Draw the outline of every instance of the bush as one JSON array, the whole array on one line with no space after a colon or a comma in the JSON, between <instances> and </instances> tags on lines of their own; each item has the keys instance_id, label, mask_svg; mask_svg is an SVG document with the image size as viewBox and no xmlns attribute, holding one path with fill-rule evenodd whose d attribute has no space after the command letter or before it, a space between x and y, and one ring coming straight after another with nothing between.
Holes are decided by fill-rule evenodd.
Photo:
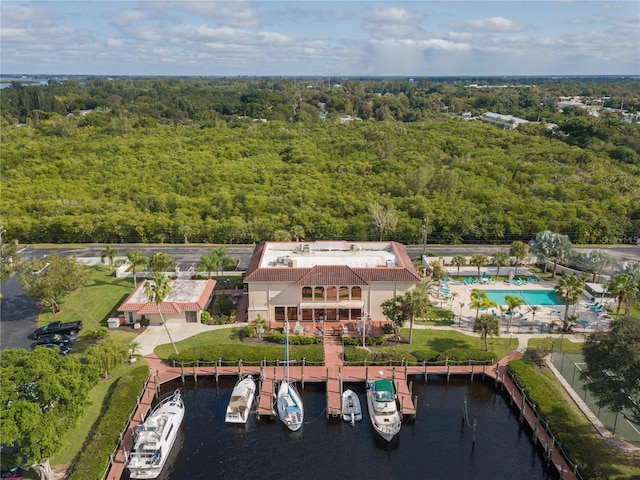
<instances>
[{"instance_id":1,"label":"bush","mask_svg":"<svg viewBox=\"0 0 640 480\"><path fill-rule=\"evenodd\" d=\"M144 384L148 377L150 371L145 364L134 368L116 382L105 399L103 405L103 412L95 428L91 433L78 458L68 480L83 480L91 478L102 478L106 471L109 459L109 455L115 448L119 434L125 429L130 414L136 407L136 399L142 393Z\"/></svg>"},{"instance_id":2,"label":"bush","mask_svg":"<svg viewBox=\"0 0 640 480\"><path fill-rule=\"evenodd\" d=\"M381 326L383 334L392 334L394 329L393 330L393 325L390 323L386 323Z\"/></svg>"},{"instance_id":3,"label":"bush","mask_svg":"<svg viewBox=\"0 0 640 480\"><path fill-rule=\"evenodd\" d=\"M200 362L213 363L220 359L224 362L231 362L236 363L241 359L247 363L258 363L265 359L270 362L274 362L283 359L283 348L279 346L261 345L253 345L249 346L239 345L206 345L187 349L182 351L178 354L171 354L168 358L169 362L184 363ZM324 362L324 348L313 345L307 346L295 346L290 348L289 355L290 360L301 361L303 357L310 362Z\"/></svg>"},{"instance_id":4,"label":"bush","mask_svg":"<svg viewBox=\"0 0 640 480\"><path fill-rule=\"evenodd\" d=\"M365 344L368 346L373 346L382 345L385 341L385 337L375 337L369 336L371 337L365 337ZM343 345L358 346L362 345L362 338L358 337L343 337Z\"/></svg>"},{"instance_id":5,"label":"bush","mask_svg":"<svg viewBox=\"0 0 640 480\"><path fill-rule=\"evenodd\" d=\"M539 366L544 365L544 358L551 353L553 347L554 339L549 337L538 340L533 347L528 349L527 353L532 360Z\"/></svg>"},{"instance_id":6,"label":"bush","mask_svg":"<svg viewBox=\"0 0 640 480\"><path fill-rule=\"evenodd\" d=\"M201 314L201 323L207 324L211 319L211 313L208 311L203 311Z\"/></svg>"},{"instance_id":7,"label":"bush","mask_svg":"<svg viewBox=\"0 0 640 480\"><path fill-rule=\"evenodd\" d=\"M439 352L429 349L418 349L411 352L418 362L430 362L434 361L438 358Z\"/></svg>"},{"instance_id":8,"label":"bush","mask_svg":"<svg viewBox=\"0 0 640 480\"><path fill-rule=\"evenodd\" d=\"M494 361L497 359L497 355L493 352L489 351L470 349L452 348L438 354L437 361L443 361L447 360L457 362L480 361Z\"/></svg>"},{"instance_id":9,"label":"bush","mask_svg":"<svg viewBox=\"0 0 640 480\"><path fill-rule=\"evenodd\" d=\"M255 326L251 325L247 325L247 326L243 328L241 332L241 336L244 338L253 338L256 334L256 330Z\"/></svg>"}]
</instances>

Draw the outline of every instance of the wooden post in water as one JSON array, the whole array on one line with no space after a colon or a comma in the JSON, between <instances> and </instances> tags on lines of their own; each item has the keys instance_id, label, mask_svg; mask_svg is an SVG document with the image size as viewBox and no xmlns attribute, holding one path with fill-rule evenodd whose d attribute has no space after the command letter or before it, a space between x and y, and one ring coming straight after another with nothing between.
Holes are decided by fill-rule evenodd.
<instances>
[{"instance_id":1,"label":"wooden post in water","mask_svg":"<svg viewBox=\"0 0 640 480\"><path fill-rule=\"evenodd\" d=\"M520 417L519 419L521 424L522 422L524 417L526 406L526 397L524 393L523 392L522 400L522 404L520 413Z\"/></svg>"},{"instance_id":2,"label":"wooden post in water","mask_svg":"<svg viewBox=\"0 0 640 480\"><path fill-rule=\"evenodd\" d=\"M512 389L510 397L510 406L514 405L513 404L515 391L515 387L512 387Z\"/></svg>"},{"instance_id":3,"label":"wooden post in water","mask_svg":"<svg viewBox=\"0 0 640 480\"><path fill-rule=\"evenodd\" d=\"M472 431L472 443L474 446L476 442L477 426L477 419L474 419L474 421Z\"/></svg>"},{"instance_id":4,"label":"wooden post in water","mask_svg":"<svg viewBox=\"0 0 640 480\"><path fill-rule=\"evenodd\" d=\"M485 366L483 363L482 368L482 379L484 382L485 378Z\"/></svg>"},{"instance_id":5,"label":"wooden post in water","mask_svg":"<svg viewBox=\"0 0 640 480\"><path fill-rule=\"evenodd\" d=\"M449 382L450 376L450 366L448 360L448 356L446 359L447 375L447 382Z\"/></svg>"},{"instance_id":6,"label":"wooden post in water","mask_svg":"<svg viewBox=\"0 0 640 480\"><path fill-rule=\"evenodd\" d=\"M184 367L182 363L181 364L181 368L180 366L181 372L181 379L184 387L185 378L184 373Z\"/></svg>"},{"instance_id":7,"label":"wooden post in water","mask_svg":"<svg viewBox=\"0 0 640 480\"><path fill-rule=\"evenodd\" d=\"M536 414L536 419L533 430L532 437L532 441L535 443L537 443L538 434L540 417L538 416L540 415Z\"/></svg>"},{"instance_id":8,"label":"wooden post in water","mask_svg":"<svg viewBox=\"0 0 640 480\"><path fill-rule=\"evenodd\" d=\"M301 367L301 381L302 387L304 390L304 368L306 361L305 357L303 357Z\"/></svg>"},{"instance_id":9,"label":"wooden post in water","mask_svg":"<svg viewBox=\"0 0 640 480\"><path fill-rule=\"evenodd\" d=\"M197 385L197 372L195 364L193 367L193 374L196 385Z\"/></svg>"},{"instance_id":10,"label":"wooden post in water","mask_svg":"<svg viewBox=\"0 0 640 480\"><path fill-rule=\"evenodd\" d=\"M424 382L427 383L427 379L428 373L427 368L427 362L423 360L424 366Z\"/></svg>"},{"instance_id":11,"label":"wooden post in water","mask_svg":"<svg viewBox=\"0 0 640 480\"><path fill-rule=\"evenodd\" d=\"M465 393L464 397L462 413L462 420L463 426L467 416L467 394Z\"/></svg>"},{"instance_id":12,"label":"wooden post in water","mask_svg":"<svg viewBox=\"0 0 640 480\"><path fill-rule=\"evenodd\" d=\"M238 378L240 379L242 376L242 359L239 359L238 364Z\"/></svg>"},{"instance_id":13,"label":"wooden post in water","mask_svg":"<svg viewBox=\"0 0 640 480\"><path fill-rule=\"evenodd\" d=\"M471 381L473 381L474 377L474 366L476 365L471 365L472 369L471 367Z\"/></svg>"},{"instance_id":14,"label":"wooden post in water","mask_svg":"<svg viewBox=\"0 0 640 480\"><path fill-rule=\"evenodd\" d=\"M218 362L216 362L216 386L218 383Z\"/></svg>"},{"instance_id":15,"label":"wooden post in water","mask_svg":"<svg viewBox=\"0 0 640 480\"><path fill-rule=\"evenodd\" d=\"M414 419L414 421L417 416L418 400L418 396L416 395L413 397L415 410L414 412L413 419Z\"/></svg>"}]
</instances>

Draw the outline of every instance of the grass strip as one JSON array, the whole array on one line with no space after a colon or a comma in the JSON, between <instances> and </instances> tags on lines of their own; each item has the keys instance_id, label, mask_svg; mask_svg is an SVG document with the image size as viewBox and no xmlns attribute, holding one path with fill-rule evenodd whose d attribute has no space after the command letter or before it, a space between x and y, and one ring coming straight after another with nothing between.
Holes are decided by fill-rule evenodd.
<instances>
[{"instance_id":1,"label":"grass strip","mask_svg":"<svg viewBox=\"0 0 640 480\"><path fill-rule=\"evenodd\" d=\"M547 369L539 369L527 356L522 359L509 362L509 367L518 382L543 419L548 421L550 429L569 457L576 464L583 478L588 479L628 479L640 474L640 466L636 457L614 449L606 444L598 435L589 421L573 402L554 375Z\"/></svg>"},{"instance_id":2,"label":"grass strip","mask_svg":"<svg viewBox=\"0 0 640 480\"><path fill-rule=\"evenodd\" d=\"M149 375L148 365L143 364L133 368L126 374L120 377L117 382L113 384L106 396L103 406L103 413L87 441L83 447L71 474L67 480L81 480L102 478L106 471L109 461L109 456L117 445L118 437L126 427L129 417L136 407L136 400L143 390L143 386Z\"/></svg>"}]
</instances>

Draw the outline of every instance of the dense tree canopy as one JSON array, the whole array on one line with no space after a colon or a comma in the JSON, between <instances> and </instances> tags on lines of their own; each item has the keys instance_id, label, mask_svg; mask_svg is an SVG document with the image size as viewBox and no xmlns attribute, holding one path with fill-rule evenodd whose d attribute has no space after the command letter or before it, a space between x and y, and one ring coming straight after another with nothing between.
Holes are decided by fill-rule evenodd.
<instances>
[{"instance_id":1,"label":"dense tree canopy","mask_svg":"<svg viewBox=\"0 0 640 480\"><path fill-rule=\"evenodd\" d=\"M598 406L608 406L615 412L625 411L636 425L640 427L640 319L626 316L612 321L609 331L592 333L587 339L583 348L583 352L587 368L582 375L591 380L589 390L596 396Z\"/></svg>"},{"instance_id":2,"label":"dense tree canopy","mask_svg":"<svg viewBox=\"0 0 640 480\"><path fill-rule=\"evenodd\" d=\"M307 85L290 79L96 79L83 84L71 81L47 87L23 87L2 89L3 201L0 207L7 238L33 242L196 242L249 243L284 236L317 239L392 239L407 243L421 243L424 217L429 215L429 240L446 243L510 243L518 239L527 242L539 231L549 230L566 235L575 243L611 243L640 236L640 126L623 122L619 117L595 118L557 112L553 106L557 94L580 90L576 85L481 90L428 81L344 81L338 88L335 81L309 81ZM480 122L466 122L452 110L495 111L554 121L562 128L559 135L538 127L509 132ZM617 89L631 106L631 86L624 82L604 86ZM562 123L577 118L589 125L584 135ZM344 114L363 119L340 123Z\"/></svg>"},{"instance_id":3,"label":"dense tree canopy","mask_svg":"<svg viewBox=\"0 0 640 480\"><path fill-rule=\"evenodd\" d=\"M4 350L0 355L0 394L2 407L0 411L1 418L0 427L1 432L3 464L16 465L39 465L42 479L51 474L47 459L61 447L64 433L74 426L85 407L88 392L98 379L97 368L91 365L84 364L74 355L61 357L57 349L38 347L32 353L22 349Z\"/></svg>"}]
</instances>

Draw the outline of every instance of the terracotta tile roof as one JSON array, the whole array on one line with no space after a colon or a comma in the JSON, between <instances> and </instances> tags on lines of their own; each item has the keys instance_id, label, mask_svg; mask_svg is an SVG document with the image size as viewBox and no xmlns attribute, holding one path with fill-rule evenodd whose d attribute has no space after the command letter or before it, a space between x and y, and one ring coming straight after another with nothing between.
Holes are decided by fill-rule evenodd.
<instances>
[{"instance_id":1,"label":"terracotta tile roof","mask_svg":"<svg viewBox=\"0 0 640 480\"><path fill-rule=\"evenodd\" d=\"M311 270L311 268L295 268L271 267L269 268L259 268L253 271L251 274L247 274L244 279L245 282L297 282L300 277L301 277Z\"/></svg>"},{"instance_id":2,"label":"terracotta tile roof","mask_svg":"<svg viewBox=\"0 0 640 480\"><path fill-rule=\"evenodd\" d=\"M366 281L356 273L350 267L338 265L330 266L323 265L321 266L315 266L303 275L296 281L296 285L367 285Z\"/></svg>"},{"instance_id":3,"label":"terracotta tile roof","mask_svg":"<svg viewBox=\"0 0 640 480\"><path fill-rule=\"evenodd\" d=\"M355 268L353 269L356 274L368 282L418 282L420 278L417 273L414 273L407 268L399 267L377 267L375 268Z\"/></svg>"},{"instance_id":4,"label":"terracotta tile roof","mask_svg":"<svg viewBox=\"0 0 640 480\"><path fill-rule=\"evenodd\" d=\"M197 311L205 309L216 285L216 280L175 280L171 282L172 291L161 305L161 313L179 313L183 311ZM144 282L140 283L138 286L118 309L120 311L131 311L143 314L157 314L158 310L156 304L150 301L144 291Z\"/></svg>"}]
</instances>

